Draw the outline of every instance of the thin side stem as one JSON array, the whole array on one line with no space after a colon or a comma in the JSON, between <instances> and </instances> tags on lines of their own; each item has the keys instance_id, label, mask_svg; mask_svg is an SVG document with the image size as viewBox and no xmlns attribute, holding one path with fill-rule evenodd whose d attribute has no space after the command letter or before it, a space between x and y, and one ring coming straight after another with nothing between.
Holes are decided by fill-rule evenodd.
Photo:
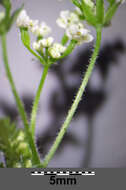
<instances>
[{"instance_id":1,"label":"thin side stem","mask_svg":"<svg viewBox=\"0 0 126 190\"><path fill-rule=\"evenodd\" d=\"M31 53L32 54L39 59L40 62L44 65L45 65L45 60L31 49L29 46L25 45L25 46Z\"/></svg>"},{"instance_id":2,"label":"thin side stem","mask_svg":"<svg viewBox=\"0 0 126 190\"><path fill-rule=\"evenodd\" d=\"M31 130L33 138L35 134L35 127L37 114L38 106L41 94L44 84L48 71L49 67L48 64L46 67L45 65L42 76L40 80L40 84L39 84L35 99L33 105L31 116L30 130Z\"/></svg>"},{"instance_id":3,"label":"thin side stem","mask_svg":"<svg viewBox=\"0 0 126 190\"><path fill-rule=\"evenodd\" d=\"M7 50L6 43L6 34L3 34L2 37L2 45L3 57L5 69L6 70L6 74L8 78L11 88L13 94L16 102L19 113L23 122L27 137L32 153L33 159L33 163L36 164L40 164L40 159L36 150L36 145L35 147L34 139L33 139L29 129L29 126L26 113L24 107L24 106L17 92L13 79L10 69L8 62Z\"/></svg>"},{"instance_id":4,"label":"thin side stem","mask_svg":"<svg viewBox=\"0 0 126 190\"><path fill-rule=\"evenodd\" d=\"M99 51L101 42L101 28L98 28L97 31L97 35L96 44L93 54L91 58L90 63L87 70L85 74L81 85L74 101L72 105L70 110L69 111L65 121L61 128L61 129L57 137L56 138L56 139L50 150L46 156L42 164L42 167L45 168L46 168L48 164L54 155L61 142L72 119L76 110L84 92L88 82L93 70Z\"/></svg>"},{"instance_id":5,"label":"thin side stem","mask_svg":"<svg viewBox=\"0 0 126 190\"><path fill-rule=\"evenodd\" d=\"M19 113L20 113L21 117L21 118L26 129L28 129L28 124L27 117L25 112L23 103L21 101L16 89L13 79L10 69L8 62L7 50L6 43L6 35L4 35L6 34L2 35L2 44L3 56L4 64L6 72L6 74L8 78L12 91L13 94L15 98Z\"/></svg>"}]
</instances>

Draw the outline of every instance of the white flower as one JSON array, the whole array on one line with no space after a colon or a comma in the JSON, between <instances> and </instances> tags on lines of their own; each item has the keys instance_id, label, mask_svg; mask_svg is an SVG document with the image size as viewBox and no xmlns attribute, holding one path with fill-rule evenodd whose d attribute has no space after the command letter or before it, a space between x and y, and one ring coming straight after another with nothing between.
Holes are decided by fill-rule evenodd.
<instances>
[{"instance_id":1,"label":"white flower","mask_svg":"<svg viewBox=\"0 0 126 190\"><path fill-rule=\"evenodd\" d=\"M74 24L69 26L66 31L66 34L71 41L73 39L78 41L78 44L80 44L84 42L89 42L93 40L93 37L89 34L89 30L86 29L82 23L77 23L79 24Z\"/></svg>"},{"instance_id":2,"label":"white flower","mask_svg":"<svg viewBox=\"0 0 126 190\"><path fill-rule=\"evenodd\" d=\"M34 49L38 51L40 51L44 48L48 48L51 47L54 40L52 37L48 37L50 38L45 38L41 40L33 42L32 46L33 48Z\"/></svg>"},{"instance_id":3,"label":"white flower","mask_svg":"<svg viewBox=\"0 0 126 190\"><path fill-rule=\"evenodd\" d=\"M22 10L19 15L17 19L17 26L20 27L28 28L29 26L30 20L29 16L28 16L26 11L24 10Z\"/></svg>"},{"instance_id":4,"label":"white flower","mask_svg":"<svg viewBox=\"0 0 126 190\"><path fill-rule=\"evenodd\" d=\"M35 41L37 42L33 42L32 46L33 48L34 49L38 51L39 49L40 51L40 46L39 42Z\"/></svg>"},{"instance_id":5,"label":"white flower","mask_svg":"<svg viewBox=\"0 0 126 190\"><path fill-rule=\"evenodd\" d=\"M54 58L59 58L61 56L60 52L55 50L54 48L50 48L49 52L51 57Z\"/></svg>"},{"instance_id":6,"label":"white flower","mask_svg":"<svg viewBox=\"0 0 126 190\"><path fill-rule=\"evenodd\" d=\"M67 10L65 11L61 11L60 16L57 20L58 21L56 21L59 26L65 29L70 25L75 23L79 22L79 18L77 14L73 12L71 12Z\"/></svg>"},{"instance_id":7,"label":"white flower","mask_svg":"<svg viewBox=\"0 0 126 190\"><path fill-rule=\"evenodd\" d=\"M30 18L29 24L29 28L31 31L31 28L36 26L40 23L39 22L38 20L31 20Z\"/></svg>"},{"instance_id":8,"label":"white flower","mask_svg":"<svg viewBox=\"0 0 126 190\"><path fill-rule=\"evenodd\" d=\"M66 47L58 43L54 43L52 47L49 48L49 52L51 57L54 58L59 58L62 54L63 53L65 52L66 48Z\"/></svg>"},{"instance_id":9,"label":"white flower","mask_svg":"<svg viewBox=\"0 0 126 190\"><path fill-rule=\"evenodd\" d=\"M46 39L45 38L39 41L40 46L44 47L44 48L48 47L46 48L51 47L52 44L54 40L52 37L50 37Z\"/></svg>"},{"instance_id":10,"label":"white flower","mask_svg":"<svg viewBox=\"0 0 126 190\"><path fill-rule=\"evenodd\" d=\"M41 36L44 37L48 35L51 31L51 28L48 26L47 26L45 22L43 22L39 25L37 24L32 27L31 28L31 32L37 36L37 37Z\"/></svg>"},{"instance_id":11,"label":"white flower","mask_svg":"<svg viewBox=\"0 0 126 190\"><path fill-rule=\"evenodd\" d=\"M60 53L64 53L64 52L66 49L67 48L59 43L54 43L53 46L54 49L59 51Z\"/></svg>"},{"instance_id":12,"label":"white flower","mask_svg":"<svg viewBox=\"0 0 126 190\"><path fill-rule=\"evenodd\" d=\"M66 31L66 35L70 38L68 39L77 39L84 35L88 33L88 30L83 27L85 26L81 23L77 23L79 24L74 24L69 26Z\"/></svg>"},{"instance_id":13,"label":"white flower","mask_svg":"<svg viewBox=\"0 0 126 190\"><path fill-rule=\"evenodd\" d=\"M85 34L87 35L81 37L78 41L78 45L82 44L83 43L88 43L92 41L93 41L94 37L89 33Z\"/></svg>"}]
</instances>

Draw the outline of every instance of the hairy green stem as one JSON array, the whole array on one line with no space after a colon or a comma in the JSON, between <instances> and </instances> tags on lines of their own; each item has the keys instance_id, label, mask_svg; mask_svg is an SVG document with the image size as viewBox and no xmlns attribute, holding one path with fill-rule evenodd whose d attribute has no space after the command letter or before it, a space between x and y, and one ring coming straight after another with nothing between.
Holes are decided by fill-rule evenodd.
<instances>
[{"instance_id":1,"label":"hairy green stem","mask_svg":"<svg viewBox=\"0 0 126 190\"><path fill-rule=\"evenodd\" d=\"M12 90L13 94L15 98L19 113L20 113L23 123L26 128L27 130L28 128L28 123L26 114L24 110L24 106L20 99L15 86L12 75L10 69L8 62L7 50L6 43L6 35L4 35L6 34L2 35L2 44L3 56L4 64L7 76Z\"/></svg>"},{"instance_id":2,"label":"hairy green stem","mask_svg":"<svg viewBox=\"0 0 126 190\"><path fill-rule=\"evenodd\" d=\"M72 105L70 110L69 111L65 121L61 128L61 129L57 137L56 138L56 139L50 150L46 156L42 164L42 167L45 168L46 168L50 160L51 160L60 144L72 119L76 110L84 92L88 82L93 70L99 51L101 42L101 28L97 28L97 34L96 45L92 56L87 70L85 74L81 85L78 92Z\"/></svg>"},{"instance_id":3,"label":"hairy green stem","mask_svg":"<svg viewBox=\"0 0 126 190\"><path fill-rule=\"evenodd\" d=\"M2 38L2 44L3 56L4 64L6 72L6 74L8 78L12 91L13 94L17 105L18 110L24 125L27 137L29 144L30 147L32 152L33 164L40 164L40 159L38 155L34 141L34 138L33 140L32 135L29 129L29 126L26 113L24 107L24 106L17 92L13 79L10 69L8 62L7 50L6 43L6 34L3 34L1 38Z\"/></svg>"},{"instance_id":4,"label":"hairy green stem","mask_svg":"<svg viewBox=\"0 0 126 190\"><path fill-rule=\"evenodd\" d=\"M45 67L44 65L44 68L42 76L40 80L40 84L39 84L35 99L33 105L31 116L30 130L31 130L33 138L35 134L35 129L36 119L38 107L39 102L41 94L44 84L48 71L49 67L47 64Z\"/></svg>"}]
</instances>

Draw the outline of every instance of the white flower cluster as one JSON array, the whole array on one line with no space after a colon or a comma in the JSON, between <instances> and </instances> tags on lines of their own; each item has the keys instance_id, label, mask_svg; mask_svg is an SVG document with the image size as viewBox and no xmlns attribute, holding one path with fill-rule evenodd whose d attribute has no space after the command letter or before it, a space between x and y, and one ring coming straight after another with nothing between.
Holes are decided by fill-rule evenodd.
<instances>
[{"instance_id":1,"label":"white flower cluster","mask_svg":"<svg viewBox=\"0 0 126 190\"><path fill-rule=\"evenodd\" d=\"M63 54L66 49L67 48L59 43L53 43L54 39L51 37L47 37L49 38L45 38L40 40L33 43L33 49L35 49L35 50L40 52L43 51L43 48L48 48L49 55L53 58L58 58Z\"/></svg>"},{"instance_id":2,"label":"white flower cluster","mask_svg":"<svg viewBox=\"0 0 126 190\"><path fill-rule=\"evenodd\" d=\"M45 37L51 32L51 28L48 26L47 26L45 22L42 22L40 25L38 20L31 20L27 14L28 13L24 10L22 10L19 15L17 19L17 26L20 28L26 28L32 32L32 33L38 37L43 37L38 40L34 42L33 43L33 49L34 49L40 53L43 52L44 48L48 48L49 55L53 58L59 58L66 49L67 48L63 46L59 43L53 43L54 40L53 37Z\"/></svg>"},{"instance_id":3,"label":"white flower cluster","mask_svg":"<svg viewBox=\"0 0 126 190\"><path fill-rule=\"evenodd\" d=\"M40 51L44 48L49 48L52 44L54 40L52 37L47 37L49 38L45 38L40 40L33 43L33 49L34 49L38 51Z\"/></svg>"},{"instance_id":4,"label":"white flower cluster","mask_svg":"<svg viewBox=\"0 0 126 190\"><path fill-rule=\"evenodd\" d=\"M56 21L58 25L66 30L66 34L68 37L68 38L72 40L73 39L78 41L78 45L79 44L86 42L91 42L93 40L93 36L91 35L89 30L87 30L85 26L80 21L78 14L75 13L77 12L71 12L67 10L65 11L61 11L60 16L57 20L58 21Z\"/></svg>"},{"instance_id":5,"label":"white flower cluster","mask_svg":"<svg viewBox=\"0 0 126 190\"><path fill-rule=\"evenodd\" d=\"M24 10L22 10L19 15L17 19L17 26L20 28L26 28L28 29L34 34L38 37L39 36L44 37L48 35L51 31L51 28L48 26L47 26L45 22L42 22L40 25L38 20L31 20L29 16L28 16L26 11Z\"/></svg>"},{"instance_id":6,"label":"white flower cluster","mask_svg":"<svg viewBox=\"0 0 126 190\"><path fill-rule=\"evenodd\" d=\"M31 21L25 10L22 10L19 15L17 19L17 26L20 27L28 28L30 24Z\"/></svg>"},{"instance_id":7,"label":"white flower cluster","mask_svg":"<svg viewBox=\"0 0 126 190\"><path fill-rule=\"evenodd\" d=\"M46 36L51 32L51 28L48 26L47 26L45 22L40 23L42 24L33 24L32 28L31 26L31 31L34 35L39 36L45 37Z\"/></svg>"},{"instance_id":8,"label":"white flower cluster","mask_svg":"<svg viewBox=\"0 0 126 190\"><path fill-rule=\"evenodd\" d=\"M68 39L72 39L77 40L78 44L87 43L91 42L93 39L93 37L90 33L90 31L83 27L85 26L81 23L77 23L79 24L74 24L69 27L66 31L66 35L70 38Z\"/></svg>"},{"instance_id":9,"label":"white flower cluster","mask_svg":"<svg viewBox=\"0 0 126 190\"><path fill-rule=\"evenodd\" d=\"M78 23L79 22L79 18L77 14L73 12L68 11L70 10L64 10L66 11L61 11L60 16L57 20L56 23L57 21L57 23L60 27L65 29L71 25L75 23Z\"/></svg>"},{"instance_id":10,"label":"white flower cluster","mask_svg":"<svg viewBox=\"0 0 126 190\"><path fill-rule=\"evenodd\" d=\"M66 48L66 47L58 43L54 43L52 47L49 48L49 52L51 57L56 58L58 58L65 52Z\"/></svg>"}]
</instances>

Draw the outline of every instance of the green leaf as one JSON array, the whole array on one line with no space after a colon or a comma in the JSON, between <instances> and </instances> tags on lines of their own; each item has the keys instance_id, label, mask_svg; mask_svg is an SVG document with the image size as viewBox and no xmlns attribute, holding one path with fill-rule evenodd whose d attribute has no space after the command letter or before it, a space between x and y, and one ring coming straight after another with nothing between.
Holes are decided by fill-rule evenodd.
<instances>
[{"instance_id":1,"label":"green leaf","mask_svg":"<svg viewBox=\"0 0 126 190\"><path fill-rule=\"evenodd\" d=\"M27 161L25 160L30 159L31 155L30 151L29 150L29 146L26 141L25 136L24 130L22 129L17 129L15 124L10 122L10 119L8 118L4 118L6 119L0 119L0 151L2 151L4 155L5 159L5 163L6 167L19 167L17 166L25 167L25 165L22 165ZM21 149L25 143L25 149Z\"/></svg>"},{"instance_id":2,"label":"green leaf","mask_svg":"<svg viewBox=\"0 0 126 190\"><path fill-rule=\"evenodd\" d=\"M111 21L113 16L114 16L120 4L121 3L114 3L113 5L109 7L106 13L104 20L104 25L105 25Z\"/></svg>"},{"instance_id":3,"label":"green leaf","mask_svg":"<svg viewBox=\"0 0 126 190\"><path fill-rule=\"evenodd\" d=\"M96 15L98 24L103 24L104 18L104 0L96 0Z\"/></svg>"},{"instance_id":4,"label":"green leaf","mask_svg":"<svg viewBox=\"0 0 126 190\"><path fill-rule=\"evenodd\" d=\"M8 26L8 31L10 29L13 23L14 23L18 16L23 7L23 4L20 8L14 11L9 21Z\"/></svg>"},{"instance_id":5,"label":"green leaf","mask_svg":"<svg viewBox=\"0 0 126 190\"><path fill-rule=\"evenodd\" d=\"M8 133L8 129L7 129L10 125L10 121L7 117L7 119L1 119L0 122L0 144L2 140L3 144L8 145L9 144ZM0 146L1 149L3 147L1 146Z\"/></svg>"},{"instance_id":6,"label":"green leaf","mask_svg":"<svg viewBox=\"0 0 126 190\"><path fill-rule=\"evenodd\" d=\"M96 16L92 10L92 8L86 4L83 0L81 0L82 4L82 7L83 13L85 17L87 22L92 25L95 26L96 26L97 22Z\"/></svg>"},{"instance_id":7,"label":"green leaf","mask_svg":"<svg viewBox=\"0 0 126 190\"><path fill-rule=\"evenodd\" d=\"M14 163L14 159L16 162L17 158L17 154L16 156L15 152L12 147L11 143L12 138L11 137L13 133L14 135L16 128L15 130L15 125L10 123L10 121L7 117L6 119L1 119L0 122L0 152L1 150L4 154L6 162L6 166L8 167L12 167Z\"/></svg>"}]
</instances>

